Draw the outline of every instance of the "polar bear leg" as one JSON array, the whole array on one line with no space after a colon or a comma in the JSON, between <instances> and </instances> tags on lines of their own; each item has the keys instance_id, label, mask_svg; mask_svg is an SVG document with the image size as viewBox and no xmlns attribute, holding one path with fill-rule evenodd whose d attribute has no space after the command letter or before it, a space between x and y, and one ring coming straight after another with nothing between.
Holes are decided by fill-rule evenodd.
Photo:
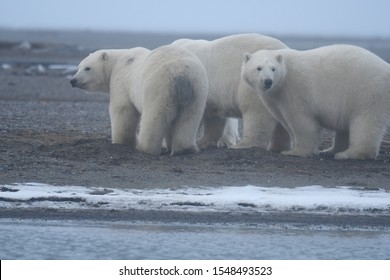
<instances>
[{"instance_id":1,"label":"polar bear leg","mask_svg":"<svg viewBox=\"0 0 390 280\"><path fill-rule=\"evenodd\" d=\"M321 128L316 121L307 116L301 115L303 116L294 116L294 122L287 121L290 127L293 135L294 146L292 150L282 152L283 155L287 155L305 157L310 156L316 153L320 139L321 133Z\"/></svg>"},{"instance_id":2,"label":"polar bear leg","mask_svg":"<svg viewBox=\"0 0 390 280\"><path fill-rule=\"evenodd\" d=\"M199 110L198 104L194 103L191 106L183 110L181 110L174 121L171 132L171 155L175 155L189 153L194 153L198 151L198 148L196 144L196 136L202 116L203 110Z\"/></svg>"},{"instance_id":3,"label":"polar bear leg","mask_svg":"<svg viewBox=\"0 0 390 280\"><path fill-rule=\"evenodd\" d=\"M255 92L244 82L240 81L237 95L239 107L242 117L242 122L243 128L241 141L231 148L241 148L258 147L264 149L270 149L274 151L290 150L290 138L288 132L281 128L275 129L277 126L277 122Z\"/></svg>"},{"instance_id":4,"label":"polar bear leg","mask_svg":"<svg viewBox=\"0 0 390 280\"><path fill-rule=\"evenodd\" d=\"M217 145L219 148L224 147L230 147L237 144L240 140L239 127L239 123L237 118L227 118L227 120L224 131L222 137L218 142Z\"/></svg>"},{"instance_id":5,"label":"polar bear leg","mask_svg":"<svg viewBox=\"0 0 390 280\"><path fill-rule=\"evenodd\" d=\"M357 159L361 160L366 159L375 159L379 151L381 141L385 131L384 127L380 126L381 120L376 120L370 119L365 115L363 115L352 121L350 127L350 141L348 149L342 152L336 153L335 158L339 160L350 159Z\"/></svg>"},{"instance_id":6,"label":"polar bear leg","mask_svg":"<svg viewBox=\"0 0 390 280\"><path fill-rule=\"evenodd\" d=\"M240 142L231 147L237 149L254 147L258 147L263 149L267 149L269 145L272 135L273 127L276 126L276 121L270 116L263 114L263 112L257 112L253 111L249 112L243 112L242 120L243 124L243 136Z\"/></svg>"},{"instance_id":7,"label":"polar bear leg","mask_svg":"<svg viewBox=\"0 0 390 280\"><path fill-rule=\"evenodd\" d=\"M112 143L119 144L127 144L134 148L136 143L136 132L139 121L139 114L135 108L131 106L116 105L115 102L110 102L110 106L109 108L111 124Z\"/></svg>"},{"instance_id":8,"label":"polar bear leg","mask_svg":"<svg viewBox=\"0 0 390 280\"><path fill-rule=\"evenodd\" d=\"M204 134L202 138L197 141L197 144L200 149L205 149L211 146L215 146L222 136L225 128L226 122L226 118L224 118L216 116L205 116L203 120L203 124Z\"/></svg>"},{"instance_id":9,"label":"polar bear leg","mask_svg":"<svg viewBox=\"0 0 390 280\"><path fill-rule=\"evenodd\" d=\"M207 79L206 75L196 78L197 71L194 67L194 76L179 76L175 81L176 102L173 103L177 104L176 115L171 126L171 155L175 155L187 153L193 153L199 151L196 142L198 130L203 116L206 104L208 89Z\"/></svg>"},{"instance_id":10,"label":"polar bear leg","mask_svg":"<svg viewBox=\"0 0 390 280\"><path fill-rule=\"evenodd\" d=\"M137 150L153 155L160 155L162 150L162 145L163 139L166 133L170 126L175 115L174 113L166 111L162 112L158 110L153 110L153 106L144 109L141 118L140 125L140 129L139 133L138 138Z\"/></svg>"},{"instance_id":11,"label":"polar bear leg","mask_svg":"<svg viewBox=\"0 0 390 280\"><path fill-rule=\"evenodd\" d=\"M232 147L238 149L243 148L258 147L263 149L267 149L271 140L273 130L277 122L271 115L256 93L244 82L240 81L237 94L239 110L241 112L242 120L242 138L239 143Z\"/></svg>"},{"instance_id":12,"label":"polar bear leg","mask_svg":"<svg viewBox=\"0 0 390 280\"><path fill-rule=\"evenodd\" d=\"M320 152L322 154L326 154L333 155L340 152L344 151L348 148L349 144L349 131L337 131L335 134L332 147L331 147Z\"/></svg>"}]
</instances>

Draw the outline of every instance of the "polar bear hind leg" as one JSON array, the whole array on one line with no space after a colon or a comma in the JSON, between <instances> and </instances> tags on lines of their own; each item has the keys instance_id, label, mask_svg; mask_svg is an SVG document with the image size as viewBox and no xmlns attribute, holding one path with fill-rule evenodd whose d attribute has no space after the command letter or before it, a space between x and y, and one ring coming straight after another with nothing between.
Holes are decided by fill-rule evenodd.
<instances>
[{"instance_id":1,"label":"polar bear hind leg","mask_svg":"<svg viewBox=\"0 0 390 280\"><path fill-rule=\"evenodd\" d=\"M160 155L162 151L162 143L164 137L171 128L172 122L176 116L177 110L172 106L167 106L165 102L161 102L161 99L157 99L152 103L148 103L149 105L143 109L140 124L140 132L139 130L137 149L148 154L155 155Z\"/></svg>"},{"instance_id":2,"label":"polar bear hind leg","mask_svg":"<svg viewBox=\"0 0 390 280\"><path fill-rule=\"evenodd\" d=\"M137 150L138 150L151 155L160 155L162 150L162 142L165 135L165 130L167 125L165 121L159 115L154 114L146 117L144 113L141 118L139 135L138 138Z\"/></svg>"},{"instance_id":3,"label":"polar bear hind leg","mask_svg":"<svg viewBox=\"0 0 390 280\"><path fill-rule=\"evenodd\" d=\"M194 117L192 108L188 108L185 112L180 112L176 118L173 123L171 137L171 155L177 155L181 154L194 153L198 151L198 148L196 144L196 136L200 121L201 118ZM201 113L197 113L197 114L201 116Z\"/></svg>"},{"instance_id":4,"label":"polar bear hind leg","mask_svg":"<svg viewBox=\"0 0 390 280\"><path fill-rule=\"evenodd\" d=\"M198 85L190 80L190 78L185 76L179 76L174 79L175 84L174 89L176 98L175 99L177 110L176 118L173 120L171 134L171 155L175 155L189 153L194 153L198 151L198 147L196 143L196 137L204 112L206 101L208 88L203 85Z\"/></svg>"},{"instance_id":5,"label":"polar bear hind leg","mask_svg":"<svg viewBox=\"0 0 390 280\"><path fill-rule=\"evenodd\" d=\"M335 159L341 160L350 159L356 159L360 160L369 159L375 159L378 154L382 138L385 132L386 124L385 120L380 120L376 118L369 117L371 114L362 114L362 115L353 120L350 125L350 136L349 147L345 151L341 152L335 154Z\"/></svg>"}]
</instances>

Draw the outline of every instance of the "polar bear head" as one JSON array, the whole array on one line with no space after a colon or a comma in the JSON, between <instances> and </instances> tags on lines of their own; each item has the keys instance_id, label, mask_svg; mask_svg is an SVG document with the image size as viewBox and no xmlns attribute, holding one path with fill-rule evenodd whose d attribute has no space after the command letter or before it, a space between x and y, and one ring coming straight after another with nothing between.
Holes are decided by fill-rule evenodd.
<instances>
[{"instance_id":1,"label":"polar bear head","mask_svg":"<svg viewBox=\"0 0 390 280\"><path fill-rule=\"evenodd\" d=\"M83 89L90 92L109 92L109 77L105 69L107 65L108 61L108 53L103 50L92 53L84 59L82 60L74 77L70 81L72 86Z\"/></svg>"},{"instance_id":2,"label":"polar bear head","mask_svg":"<svg viewBox=\"0 0 390 280\"><path fill-rule=\"evenodd\" d=\"M276 54L272 51L262 50L253 54L247 53L244 54L241 74L244 81L248 83L250 87L252 87L257 93L262 94L271 91L276 88L280 85L284 78L286 70L283 61L283 56L280 54Z\"/></svg>"}]
</instances>

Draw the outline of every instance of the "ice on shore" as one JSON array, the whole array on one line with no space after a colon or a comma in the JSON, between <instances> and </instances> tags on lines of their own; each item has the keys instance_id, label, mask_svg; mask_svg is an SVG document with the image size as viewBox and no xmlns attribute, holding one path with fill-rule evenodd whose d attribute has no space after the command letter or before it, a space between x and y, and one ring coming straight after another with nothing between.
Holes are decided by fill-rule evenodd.
<instances>
[{"instance_id":1,"label":"ice on shore","mask_svg":"<svg viewBox=\"0 0 390 280\"><path fill-rule=\"evenodd\" d=\"M65 72L74 73L77 71L78 67L79 66L74 65L64 64L52 64L47 67L51 70L65 71L63 73Z\"/></svg>"},{"instance_id":2,"label":"ice on shore","mask_svg":"<svg viewBox=\"0 0 390 280\"><path fill-rule=\"evenodd\" d=\"M7 63L3 63L1 66L2 69L4 70L8 70L12 69L12 66L11 65Z\"/></svg>"},{"instance_id":3,"label":"ice on shore","mask_svg":"<svg viewBox=\"0 0 390 280\"><path fill-rule=\"evenodd\" d=\"M25 50L30 50L32 49L32 45L31 43L27 41L24 41L20 43L15 46L14 45L14 49Z\"/></svg>"},{"instance_id":4,"label":"ice on shore","mask_svg":"<svg viewBox=\"0 0 390 280\"><path fill-rule=\"evenodd\" d=\"M1 65L1 69L4 70L11 70L19 68L24 69L24 73L27 75L46 75L50 73L56 73L64 76L73 75L77 72L78 67L77 65L67 64L45 64L41 63L37 64L32 64L27 62L25 63L18 62L16 63L2 63Z\"/></svg>"},{"instance_id":5,"label":"ice on shore","mask_svg":"<svg viewBox=\"0 0 390 280\"><path fill-rule=\"evenodd\" d=\"M42 75L47 74L47 70L46 67L41 64L37 64L39 65L33 65L26 69L25 72L28 75Z\"/></svg>"},{"instance_id":6,"label":"ice on shore","mask_svg":"<svg viewBox=\"0 0 390 280\"><path fill-rule=\"evenodd\" d=\"M285 212L347 214L390 215L390 193L384 190L368 190L363 188L347 187L326 188L321 186L312 186L289 188L253 186L221 187L187 187L172 189L125 189L72 186L53 186L45 184L32 183L26 184L3 185L0 189L0 207L13 208L26 208L35 207L81 209L117 209L161 210L209 212Z\"/></svg>"}]
</instances>

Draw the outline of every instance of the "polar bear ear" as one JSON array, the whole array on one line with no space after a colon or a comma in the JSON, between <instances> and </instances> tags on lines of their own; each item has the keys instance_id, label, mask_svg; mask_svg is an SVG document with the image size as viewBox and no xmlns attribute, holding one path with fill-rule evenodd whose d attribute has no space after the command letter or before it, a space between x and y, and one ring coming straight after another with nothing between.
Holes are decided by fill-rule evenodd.
<instances>
[{"instance_id":1,"label":"polar bear ear","mask_svg":"<svg viewBox=\"0 0 390 280\"><path fill-rule=\"evenodd\" d=\"M130 64L134 62L135 58L134 57L130 57L127 61L128 64Z\"/></svg>"},{"instance_id":2,"label":"polar bear ear","mask_svg":"<svg viewBox=\"0 0 390 280\"><path fill-rule=\"evenodd\" d=\"M101 55L101 60L104 61L108 59L108 53L107 52L103 52Z\"/></svg>"},{"instance_id":3,"label":"polar bear ear","mask_svg":"<svg viewBox=\"0 0 390 280\"><path fill-rule=\"evenodd\" d=\"M243 59L245 63L249 61L251 59L252 55L253 54L248 53L244 53L243 58Z\"/></svg>"},{"instance_id":4,"label":"polar bear ear","mask_svg":"<svg viewBox=\"0 0 390 280\"><path fill-rule=\"evenodd\" d=\"M281 54L278 54L276 57L277 60L280 64L283 60L283 58Z\"/></svg>"}]
</instances>

